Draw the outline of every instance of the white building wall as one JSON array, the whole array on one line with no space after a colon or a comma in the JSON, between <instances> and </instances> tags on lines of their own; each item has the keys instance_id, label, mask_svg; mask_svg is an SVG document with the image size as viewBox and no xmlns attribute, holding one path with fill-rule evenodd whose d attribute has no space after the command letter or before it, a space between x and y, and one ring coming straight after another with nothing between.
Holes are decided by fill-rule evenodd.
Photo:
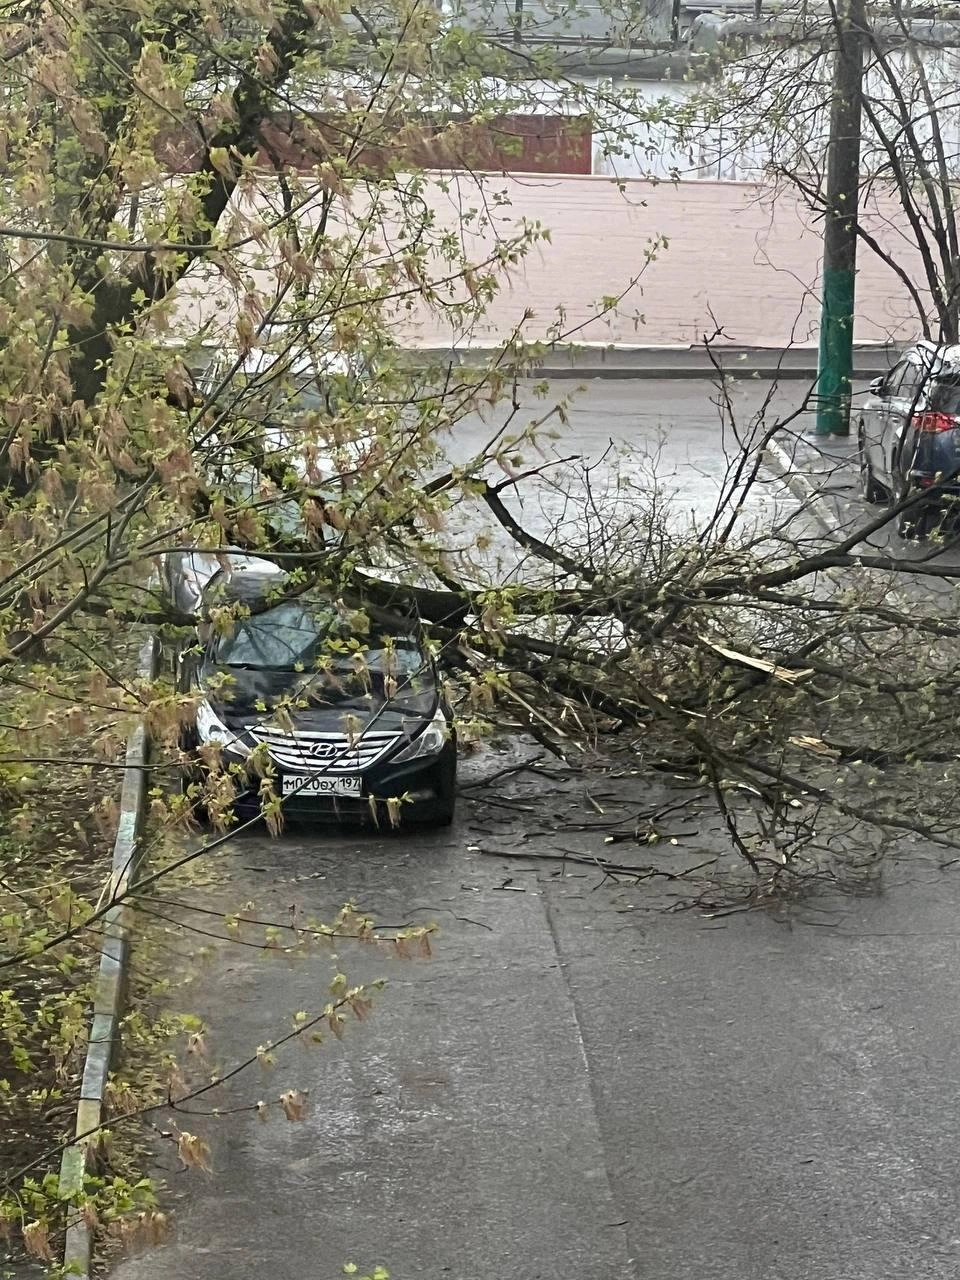
<instances>
[{"instance_id":1,"label":"white building wall","mask_svg":"<svg viewBox=\"0 0 960 1280\"><path fill-rule=\"evenodd\" d=\"M734 96L741 92L750 105L747 111L721 110L724 92L717 84L677 83L666 81L632 82L622 90L612 84L608 95L614 102L619 94L629 108L610 113L609 128L597 127L594 142L594 173L613 177L700 180L760 181L773 164L809 171L823 169L829 130L831 56L812 57L809 47L773 53L769 49L730 68L727 74ZM949 177L960 179L960 50L918 45L913 49L892 50L886 56L897 93L879 65L868 67L864 80L864 98L902 154L908 157L908 140L902 136L903 111L895 94L904 96L916 141L928 160L932 160L934 119L940 134ZM888 157L865 112L861 167L866 177L887 171ZM776 94L753 88L760 79L759 68L773 56L781 61ZM914 58L918 59L936 110L931 114ZM628 140L612 138L616 131L629 133Z\"/></svg>"},{"instance_id":2,"label":"white building wall","mask_svg":"<svg viewBox=\"0 0 960 1280\"><path fill-rule=\"evenodd\" d=\"M655 81L631 83L628 91L629 109L610 113L609 121L595 129L593 173L622 179L750 181L762 176L769 151L763 144L745 145L723 124L707 128L697 121L696 101L697 87L692 84ZM617 89L612 86L611 97L616 97Z\"/></svg>"}]
</instances>

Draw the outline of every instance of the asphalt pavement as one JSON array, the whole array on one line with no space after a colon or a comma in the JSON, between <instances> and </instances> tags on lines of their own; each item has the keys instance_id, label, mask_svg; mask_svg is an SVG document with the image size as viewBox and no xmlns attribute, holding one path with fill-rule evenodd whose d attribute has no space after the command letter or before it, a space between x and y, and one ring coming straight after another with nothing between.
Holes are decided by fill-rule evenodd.
<instances>
[{"instance_id":1,"label":"asphalt pavement","mask_svg":"<svg viewBox=\"0 0 960 1280\"><path fill-rule=\"evenodd\" d=\"M388 1266L392 1280L951 1280L960 1272L960 1122L951 1104L960 1073L960 869L941 871L917 847L888 871L879 894L822 897L775 913L683 910L687 886L611 879L594 866L541 860L544 854L607 852L600 809L644 810L664 802L663 785L638 770L621 778L612 801L546 769L495 779L506 758L490 752L466 763L465 781L494 777L491 787L468 788L451 832L386 836L317 832L239 837L202 862L188 901L213 914L253 901L258 918L284 922L331 914L349 897L385 924L438 923L433 958L405 961L347 945L338 959L351 980L383 973L389 980L372 1017L319 1046L284 1049L271 1071L254 1066L191 1106L201 1113L164 1118L210 1140L213 1173L180 1169L172 1141L159 1139L156 1159L178 1222L173 1242L116 1266L117 1280L333 1280L347 1261ZM232 1066L322 1003L334 963L322 948L291 964L251 946L188 936L174 947L213 949L179 999L206 1019L206 1063L184 1060L194 1079ZM677 485L698 510L723 473L723 434L703 383L592 384L562 445L602 452L609 438L660 448ZM720 847L709 818L695 813L666 821L678 870L695 866ZM293 1087L309 1093L303 1121L262 1120L248 1108ZM736 390L747 416L767 391L754 382ZM466 451L490 424L473 423L458 440ZM765 503L801 505L770 487ZM149 910L183 917L182 909L152 902ZM798 384L788 384L778 403L796 401ZM217 916L191 913L211 933Z\"/></svg>"},{"instance_id":2,"label":"asphalt pavement","mask_svg":"<svg viewBox=\"0 0 960 1280\"><path fill-rule=\"evenodd\" d=\"M515 406L505 400L483 415L471 415L460 421L446 447L450 460L460 463L482 451L501 431L515 438L532 423L538 424L541 450L525 449L521 456L528 467L550 460L575 458L564 467L551 466L546 475L566 478L566 487L580 498L577 515L582 518L583 463L590 469L592 485L607 494L619 479L647 492L655 490L675 529L701 528L710 518L741 455L741 447L767 425L781 419L799 431L810 424L810 415L800 410L807 388L803 382L786 382L778 386L754 378L730 379L724 393L708 379L680 383L668 380L607 381L599 378L579 385L568 380L520 385ZM746 530L773 519L791 503L781 487L762 482L751 491L741 520ZM527 510L542 527L544 512Z\"/></svg>"}]
</instances>

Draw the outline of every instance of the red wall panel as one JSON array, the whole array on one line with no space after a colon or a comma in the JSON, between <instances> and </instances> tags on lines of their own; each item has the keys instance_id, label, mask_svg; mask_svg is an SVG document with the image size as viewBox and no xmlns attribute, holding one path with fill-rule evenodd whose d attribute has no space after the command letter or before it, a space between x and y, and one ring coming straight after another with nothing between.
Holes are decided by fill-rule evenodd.
<instances>
[{"instance_id":1,"label":"red wall panel","mask_svg":"<svg viewBox=\"0 0 960 1280\"><path fill-rule=\"evenodd\" d=\"M592 165L592 133L587 118L552 115L505 115L479 125L462 120L412 122L364 126L363 138L358 144L352 135L356 125L346 120L296 121L278 116L264 125L260 161L265 167L290 166L305 170L354 148L352 171L379 173L406 168L490 170L517 173L590 174ZM157 138L156 153L172 173L196 172L202 155L202 144L185 129L166 131Z\"/></svg>"}]
</instances>

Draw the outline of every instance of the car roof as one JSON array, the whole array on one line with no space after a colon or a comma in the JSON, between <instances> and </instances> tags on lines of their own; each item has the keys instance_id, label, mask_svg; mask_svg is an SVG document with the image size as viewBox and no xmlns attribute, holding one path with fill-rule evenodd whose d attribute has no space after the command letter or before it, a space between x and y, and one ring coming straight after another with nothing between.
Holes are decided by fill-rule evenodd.
<instances>
[{"instance_id":1,"label":"car roof","mask_svg":"<svg viewBox=\"0 0 960 1280\"><path fill-rule=\"evenodd\" d=\"M279 364L284 372L295 378L302 377L315 377L317 373L332 374L347 374L350 370L350 360L344 353L325 349L314 351L302 348L277 351L262 348L249 351L240 364L241 372L251 380L270 371L275 364ZM226 353L231 362L237 357L231 353Z\"/></svg>"},{"instance_id":2,"label":"car roof","mask_svg":"<svg viewBox=\"0 0 960 1280\"><path fill-rule=\"evenodd\" d=\"M247 602L261 598L276 587L287 576L287 572L276 563L259 557L243 555L228 555L201 587L201 593L206 600L214 594L236 601Z\"/></svg>"},{"instance_id":3,"label":"car roof","mask_svg":"<svg viewBox=\"0 0 960 1280\"><path fill-rule=\"evenodd\" d=\"M920 365L934 374L948 369L951 374L960 371L960 345L956 344L943 345L927 340L920 340L904 356L909 362Z\"/></svg>"}]
</instances>

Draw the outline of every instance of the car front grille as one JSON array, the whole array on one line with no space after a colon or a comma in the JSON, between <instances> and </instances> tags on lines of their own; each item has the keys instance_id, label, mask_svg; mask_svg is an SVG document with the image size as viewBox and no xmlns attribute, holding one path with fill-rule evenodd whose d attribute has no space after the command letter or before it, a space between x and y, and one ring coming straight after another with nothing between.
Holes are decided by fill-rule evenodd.
<instances>
[{"instance_id":1,"label":"car front grille","mask_svg":"<svg viewBox=\"0 0 960 1280\"><path fill-rule=\"evenodd\" d=\"M302 773L362 773L368 770L396 744L401 735L395 732L364 731L355 737L352 744L347 735L331 733L318 733L305 730L288 731L258 724L252 724L245 727L255 742L265 744L274 762L283 771Z\"/></svg>"}]
</instances>

